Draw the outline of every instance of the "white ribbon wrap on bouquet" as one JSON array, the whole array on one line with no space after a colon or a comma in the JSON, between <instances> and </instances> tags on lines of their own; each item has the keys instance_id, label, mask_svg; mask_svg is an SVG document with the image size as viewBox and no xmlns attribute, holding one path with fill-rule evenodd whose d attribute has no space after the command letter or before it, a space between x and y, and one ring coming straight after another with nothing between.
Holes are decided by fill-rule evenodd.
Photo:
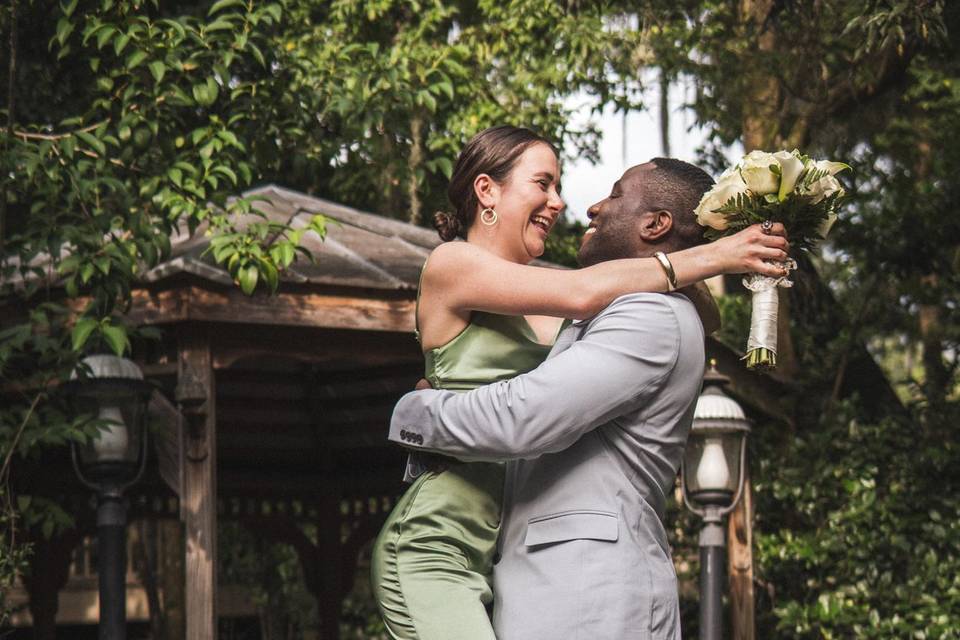
<instances>
[{"instance_id":1,"label":"white ribbon wrap on bouquet","mask_svg":"<svg viewBox=\"0 0 960 640\"><path fill-rule=\"evenodd\" d=\"M747 353L763 347L776 354L777 350L779 298L778 287L788 288L793 286L793 282L786 276L775 278L758 274L749 274L743 280L743 285L752 292L752 304L751 323L747 346ZM789 271L797 268L796 262L791 259L783 263Z\"/></svg>"}]
</instances>

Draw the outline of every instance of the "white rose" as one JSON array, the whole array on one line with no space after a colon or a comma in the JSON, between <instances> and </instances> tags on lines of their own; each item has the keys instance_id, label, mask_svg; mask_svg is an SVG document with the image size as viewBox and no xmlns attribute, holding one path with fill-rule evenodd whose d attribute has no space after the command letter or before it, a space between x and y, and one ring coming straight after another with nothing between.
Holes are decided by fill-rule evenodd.
<instances>
[{"instance_id":1,"label":"white rose","mask_svg":"<svg viewBox=\"0 0 960 640\"><path fill-rule=\"evenodd\" d=\"M843 193L842 187L837 179L831 175L827 175L812 183L802 190L802 194L811 198L811 204L816 204L828 197L836 193Z\"/></svg>"},{"instance_id":2,"label":"white rose","mask_svg":"<svg viewBox=\"0 0 960 640\"><path fill-rule=\"evenodd\" d=\"M748 189L756 196L763 196L769 194L777 193L779 189L779 177L770 170L770 166L779 164L773 155L756 149L745 156L739 166L739 172Z\"/></svg>"},{"instance_id":3,"label":"white rose","mask_svg":"<svg viewBox=\"0 0 960 640\"><path fill-rule=\"evenodd\" d=\"M703 196L695 211L698 223L704 226L723 231L729 226L724 214L718 213L715 210L723 206L731 198L746 192L746 185L737 172L728 172L723 175L720 181Z\"/></svg>"},{"instance_id":4,"label":"white rose","mask_svg":"<svg viewBox=\"0 0 960 640\"><path fill-rule=\"evenodd\" d=\"M781 175L778 193L778 200L783 201L794 189L798 179L804 168L803 162L792 153L785 151L778 151L772 155L779 164L781 169Z\"/></svg>"}]
</instances>

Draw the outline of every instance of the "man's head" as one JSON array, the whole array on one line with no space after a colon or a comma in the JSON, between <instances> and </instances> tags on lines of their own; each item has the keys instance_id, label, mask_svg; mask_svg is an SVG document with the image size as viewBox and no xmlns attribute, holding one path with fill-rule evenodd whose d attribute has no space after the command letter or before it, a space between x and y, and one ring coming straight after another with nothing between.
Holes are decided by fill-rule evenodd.
<instances>
[{"instance_id":1,"label":"man's head","mask_svg":"<svg viewBox=\"0 0 960 640\"><path fill-rule=\"evenodd\" d=\"M694 211L704 194L715 183L707 173L692 164L671 158L655 158L649 162L629 168L614 185L608 197L590 207L587 212L591 222L581 244L578 259L582 266L588 266L602 261L621 258L647 257L658 251L671 252L691 247L703 243L703 227L697 223Z\"/></svg>"}]
</instances>

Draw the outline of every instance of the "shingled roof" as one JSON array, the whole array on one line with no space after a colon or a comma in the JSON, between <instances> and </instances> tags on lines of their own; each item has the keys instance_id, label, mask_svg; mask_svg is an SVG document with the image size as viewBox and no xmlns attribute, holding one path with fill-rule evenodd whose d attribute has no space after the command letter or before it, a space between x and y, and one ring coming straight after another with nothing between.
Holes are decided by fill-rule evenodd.
<instances>
[{"instance_id":1,"label":"shingled roof","mask_svg":"<svg viewBox=\"0 0 960 640\"><path fill-rule=\"evenodd\" d=\"M255 206L272 221L291 224L294 228L307 226L314 215L322 214L330 220L325 241L312 232L304 235L302 245L312 253L314 261L299 259L283 272L281 281L394 290L415 290L418 284L419 271L429 252L441 242L436 232L410 224L354 209L331 201L290 190L271 184L245 192L243 196L263 198ZM170 258L143 275L144 282L157 282L185 272L228 285L232 280L226 270L216 264L207 250L210 240L200 227L192 236L182 233L171 237L172 249Z\"/></svg>"}]
</instances>

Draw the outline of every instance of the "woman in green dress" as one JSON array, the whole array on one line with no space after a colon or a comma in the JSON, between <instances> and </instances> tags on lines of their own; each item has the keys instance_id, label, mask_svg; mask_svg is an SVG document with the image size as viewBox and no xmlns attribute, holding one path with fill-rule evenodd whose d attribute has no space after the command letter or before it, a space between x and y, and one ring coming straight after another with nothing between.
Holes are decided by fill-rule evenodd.
<instances>
[{"instance_id":1,"label":"woman in green dress","mask_svg":"<svg viewBox=\"0 0 960 640\"><path fill-rule=\"evenodd\" d=\"M462 237L467 242L445 242L432 252L422 270L416 315L418 335L425 358L425 377L434 388L466 390L512 377L535 368L545 359L565 318L591 318L621 294L666 291L669 285L663 268L655 258L613 260L573 271L529 266L529 262L543 254L548 233L563 211L558 154L550 143L527 129L500 125L477 134L460 154L447 192L456 214L437 214L436 225L444 241ZM392 511L375 543L372 564L373 589L390 637L404 640L496 640L486 610L493 598L489 581L499 528L504 474L502 464L445 461L419 473L411 468L414 481ZM785 260L786 239L749 229L732 237L668 255L681 287L721 273L758 272L783 276L780 267L764 262Z\"/></svg>"}]
</instances>

